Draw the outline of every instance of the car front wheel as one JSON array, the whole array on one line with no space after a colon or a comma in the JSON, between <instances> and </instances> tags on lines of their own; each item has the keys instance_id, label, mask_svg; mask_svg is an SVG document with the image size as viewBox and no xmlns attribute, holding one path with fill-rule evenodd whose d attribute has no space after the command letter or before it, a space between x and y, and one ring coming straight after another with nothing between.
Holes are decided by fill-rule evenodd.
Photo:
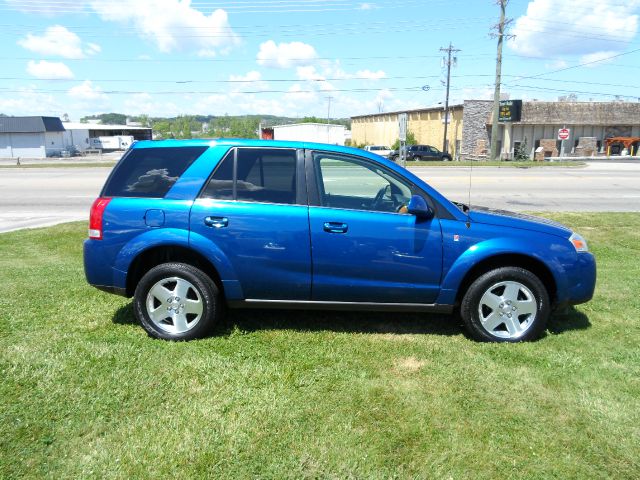
<instances>
[{"instance_id":1,"label":"car front wheel","mask_svg":"<svg viewBox=\"0 0 640 480\"><path fill-rule=\"evenodd\" d=\"M544 286L537 276L527 270L517 267L504 267L487 272L476 279L464 295L460 309L461 316L470 335L476 340L498 342L517 342L533 340L539 337L544 330L550 313L549 296Z\"/></svg>"},{"instance_id":2,"label":"car front wheel","mask_svg":"<svg viewBox=\"0 0 640 480\"><path fill-rule=\"evenodd\" d=\"M169 340L189 340L203 337L210 333L217 323L220 313L219 295L215 284L204 272L190 265L181 263L165 263L150 269L142 278L138 284L134 296L134 311L138 320L151 337Z\"/></svg>"}]
</instances>

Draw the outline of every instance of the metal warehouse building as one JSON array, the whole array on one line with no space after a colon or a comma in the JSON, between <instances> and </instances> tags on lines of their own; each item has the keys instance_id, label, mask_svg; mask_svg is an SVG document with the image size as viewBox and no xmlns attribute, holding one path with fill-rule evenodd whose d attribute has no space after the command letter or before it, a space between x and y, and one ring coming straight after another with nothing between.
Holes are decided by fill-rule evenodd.
<instances>
[{"instance_id":1,"label":"metal warehouse building","mask_svg":"<svg viewBox=\"0 0 640 480\"><path fill-rule=\"evenodd\" d=\"M152 139L152 129L147 127L140 127L125 125L107 125L87 123L64 123L57 117L29 116L27 117L0 117L0 158L41 158L61 155L63 151L75 151L82 152L89 149L110 150L126 149L131 144L128 140L125 145L120 139L147 140Z\"/></svg>"},{"instance_id":2,"label":"metal warehouse building","mask_svg":"<svg viewBox=\"0 0 640 480\"><path fill-rule=\"evenodd\" d=\"M65 129L59 117L0 117L0 157L17 158L17 157L34 158L44 157L58 154L64 147L64 133Z\"/></svg>"},{"instance_id":3,"label":"metal warehouse building","mask_svg":"<svg viewBox=\"0 0 640 480\"><path fill-rule=\"evenodd\" d=\"M512 121L499 122L498 150L503 158L513 158L520 149L529 158L558 156L562 153L566 156L586 156L614 154L627 152L637 154L640 143L640 103L620 102L555 102L523 101L519 116ZM463 104L450 107L448 137L448 150L456 157L483 157L489 154L492 123L492 102L484 100L465 100ZM398 114L404 112L393 112L352 117L353 144L367 144L391 145L398 137ZM442 149L444 132L444 110L440 107L408 111L408 131L413 133L418 143L432 145ZM570 132L564 143L558 139L558 131L563 128ZM617 145L614 139L623 138Z\"/></svg>"}]
</instances>

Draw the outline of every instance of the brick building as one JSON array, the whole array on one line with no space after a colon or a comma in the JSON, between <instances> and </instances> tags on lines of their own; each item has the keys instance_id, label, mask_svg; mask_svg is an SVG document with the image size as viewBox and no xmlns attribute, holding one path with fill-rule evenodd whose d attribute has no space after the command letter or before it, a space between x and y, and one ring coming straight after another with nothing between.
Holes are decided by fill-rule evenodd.
<instances>
[{"instance_id":1,"label":"brick building","mask_svg":"<svg viewBox=\"0 0 640 480\"><path fill-rule=\"evenodd\" d=\"M520 121L499 123L498 148L502 158L513 158L519 150L531 159L553 156L584 156L617 154L624 150L622 146L614 144L607 150L606 139L616 137L640 137L640 103L620 102L552 102L526 101L522 104ZM492 123L492 101L482 100L465 100L463 104L451 106L448 138L450 151L456 158L475 157L485 157L489 154ZM393 112L352 117L353 143L391 145L398 137L398 114L404 112ZM414 134L418 143L432 145L441 149L443 143L444 111L440 107L408 111L408 130ZM559 128L567 128L570 132L569 138L563 142L557 140ZM640 145L633 143L632 148L635 156Z\"/></svg>"}]
</instances>

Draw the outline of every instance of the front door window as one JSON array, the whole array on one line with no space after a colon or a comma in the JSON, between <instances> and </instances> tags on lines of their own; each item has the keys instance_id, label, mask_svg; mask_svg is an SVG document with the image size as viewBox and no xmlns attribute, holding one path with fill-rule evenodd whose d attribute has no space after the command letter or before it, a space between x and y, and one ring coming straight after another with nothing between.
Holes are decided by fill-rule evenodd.
<instances>
[{"instance_id":1,"label":"front door window","mask_svg":"<svg viewBox=\"0 0 640 480\"><path fill-rule=\"evenodd\" d=\"M317 174L320 203L323 207L381 212L402 213L411 198L411 187L386 170L374 164L362 160L329 153L319 152L314 154L314 161Z\"/></svg>"}]
</instances>

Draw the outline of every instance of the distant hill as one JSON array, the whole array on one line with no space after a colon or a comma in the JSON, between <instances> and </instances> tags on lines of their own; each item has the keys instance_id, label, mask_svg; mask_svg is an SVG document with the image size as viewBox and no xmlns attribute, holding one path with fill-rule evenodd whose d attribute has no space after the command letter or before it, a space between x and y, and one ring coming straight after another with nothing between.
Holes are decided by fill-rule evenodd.
<instances>
[{"instance_id":1,"label":"distant hill","mask_svg":"<svg viewBox=\"0 0 640 480\"><path fill-rule=\"evenodd\" d=\"M295 123L327 123L327 118L311 117L290 117L270 115L251 115L231 116L225 115L221 116L211 115L192 115L187 117L191 118L196 122L201 124L215 122L221 119L230 120L237 120L256 121L264 127L270 127L276 125ZM145 115L130 115L118 113L103 113L101 114L86 116L81 118L80 122L87 122L90 120L98 120L103 124L125 124L128 119L143 123L149 121L153 123L165 121L173 122L186 116L170 117L149 117ZM351 122L350 118L330 119L331 124L340 124L350 128Z\"/></svg>"}]
</instances>

